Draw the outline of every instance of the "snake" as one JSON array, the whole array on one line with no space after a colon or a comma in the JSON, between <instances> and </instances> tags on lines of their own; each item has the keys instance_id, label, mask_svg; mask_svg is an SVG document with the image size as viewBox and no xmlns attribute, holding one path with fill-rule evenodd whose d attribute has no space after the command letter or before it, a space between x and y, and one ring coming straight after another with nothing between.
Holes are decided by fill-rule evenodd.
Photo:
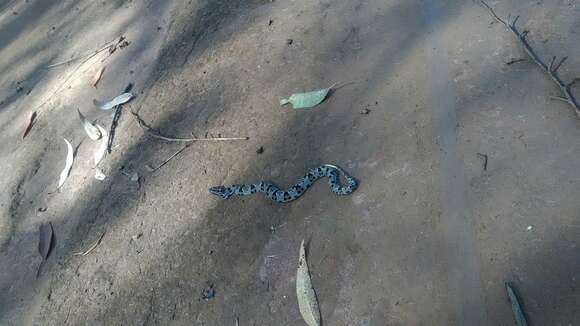
<instances>
[{"instance_id":1,"label":"snake","mask_svg":"<svg viewBox=\"0 0 580 326\"><path fill-rule=\"evenodd\" d=\"M252 184L241 184L229 186L217 186L209 188L209 192L223 199L227 199L233 196L248 196L259 192L264 194L273 201L280 203L287 203L295 200L302 196L314 183L317 180L324 177L328 178L330 190L337 195L348 195L354 192L358 186L358 181L338 167L330 164L324 164L317 167L309 169L305 176L299 179L297 183L287 190L283 190L274 184L267 181L262 181ZM345 176L346 184L340 185L340 172Z\"/></svg>"}]
</instances>

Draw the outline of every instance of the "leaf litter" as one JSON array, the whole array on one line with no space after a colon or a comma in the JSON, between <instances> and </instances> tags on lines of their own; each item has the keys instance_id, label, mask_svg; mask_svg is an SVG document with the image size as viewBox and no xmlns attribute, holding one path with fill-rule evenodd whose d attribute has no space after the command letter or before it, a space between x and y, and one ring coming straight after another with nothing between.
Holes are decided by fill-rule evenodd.
<instances>
[{"instance_id":1,"label":"leaf litter","mask_svg":"<svg viewBox=\"0 0 580 326\"><path fill-rule=\"evenodd\" d=\"M53 245L53 231L52 224L49 222L45 223L42 223L39 228L39 237L38 250L42 260L38 268L36 275L37 279L40 274L42 266L43 266L51 252Z\"/></svg>"},{"instance_id":2,"label":"leaf litter","mask_svg":"<svg viewBox=\"0 0 580 326\"><path fill-rule=\"evenodd\" d=\"M24 139L30 131L34 123L35 119L37 115L36 111L33 111L29 113L29 114L26 121L27 121L22 135L22 139Z\"/></svg>"},{"instance_id":3,"label":"leaf litter","mask_svg":"<svg viewBox=\"0 0 580 326\"><path fill-rule=\"evenodd\" d=\"M509 301L511 303L515 321L517 326L526 326L528 325L521 306L518 300L518 298L513 288L510 283L506 283L505 285Z\"/></svg>"},{"instance_id":4,"label":"leaf litter","mask_svg":"<svg viewBox=\"0 0 580 326\"><path fill-rule=\"evenodd\" d=\"M109 110L117 106L125 103L129 101L133 98L133 94L129 93L124 93L107 102L102 102L97 100L93 100L94 105L98 107L99 109L104 110Z\"/></svg>"},{"instance_id":5,"label":"leaf litter","mask_svg":"<svg viewBox=\"0 0 580 326\"><path fill-rule=\"evenodd\" d=\"M102 66L96 73L91 80L90 85L96 88L98 83L100 80L101 79L106 67L104 66Z\"/></svg>"},{"instance_id":6,"label":"leaf litter","mask_svg":"<svg viewBox=\"0 0 580 326\"><path fill-rule=\"evenodd\" d=\"M301 315L308 326L321 326L321 318L318 303L315 292L312 285L306 257L304 240L302 240L299 257L296 281L296 290L299 308Z\"/></svg>"},{"instance_id":7,"label":"leaf litter","mask_svg":"<svg viewBox=\"0 0 580 326\"><path fill-rule=\"evenodd\" d=\"M100 131L95 125L88 121L84 115L83 115L79 109L77 109L78 114L81 121L86 132L90 139L94 140L98 140L102 137L102 133Z\"/></svg>"},{"instance_id":8,"label":"leaf litter","mask_svg":"<svg viewBox=\"0 0 580 326\"><path fill-rule=\"evenodd\" d=\"M65 142L67 146L67 154L65 166L60 175L58 186L57 188L61 188L69 174L73 164L74 156L74 152L73 148L71 144L68 140L64 139Z\"/></svg>"}]
</instances>

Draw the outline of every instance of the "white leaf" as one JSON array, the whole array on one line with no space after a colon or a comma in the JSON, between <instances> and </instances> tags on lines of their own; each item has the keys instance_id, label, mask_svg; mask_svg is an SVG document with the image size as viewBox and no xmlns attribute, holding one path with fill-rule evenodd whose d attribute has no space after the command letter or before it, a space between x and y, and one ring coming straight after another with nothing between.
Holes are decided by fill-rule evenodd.
<instances>
[{"instance_id":1,"label":"white leaf","mask_svg":"<svg viewBox=\"0 0 580 326\"><path fill-rule=\"evenodd\" d=\"M94 105L95 105L102 110L109 110L118 105L124 104L125 103L129 101L134 97L131 93L124 93L105 103L95 100L93 100Z\"/></svg>"},{"instance_id":2,"label":"white leaf","mask_svg":"<svg viewBox=\"0 0 580 326\"><path fill-rule=\"evenodd\" d=\"M88 136L93 140L97 140L101 138L101 133L97 127L87 120L83 114L77 109L79 116L79 117Z\"/></svg>"},{"instance_id":3,"label":"white leaf","mask_svg":"<svg viewBox=\"0 0 580 326\"><path fill-rule=\"evenodd\" d=\"M73 156L74 151L72 146L70 142L68 140L64 139L65 142L67 146L67 154L65 166L60 175L58 186L57 188L60 188L64 183L69 174L72 167L74 157Z\"/></svg>"},{"instance_id":4,"label":"white leaf","mask_svg":"<svg viewBox=\"0 0 580 326\"><path fill-rule=\"evenodd\" d=\"M107 132L104 128L99 125L97 125L97 127L100 131L103 136L100 144L99 147L95 153L94 162L95 160L95 167L101 161L104 156L107 149L107 147L109 136Z\"/></svg>"},{"instance_id":5,"label":"white leaf","mask_svg":"<svg viewBox=\"0 0 580 326\"><path fill-rule=\"evenodd\" d=\"M100 180L98 181L103 181L106 177L106 176L100 169L96 169L95 172L95 179Z\"/></svg>"},{"instance_id":6,"label":"white leaf","mask_svg":"<svg viewBox=\"0 0 580 326\"><path fill-rule=\"evenodd\" d=\"M321 326L321 321L320 312L315 292L312 285L305 252L304 239L301 244L300 251L299 262L297 271L296 286L296 290L300 312L304 320L308 326Z\"/></svg>"}]
</instances>

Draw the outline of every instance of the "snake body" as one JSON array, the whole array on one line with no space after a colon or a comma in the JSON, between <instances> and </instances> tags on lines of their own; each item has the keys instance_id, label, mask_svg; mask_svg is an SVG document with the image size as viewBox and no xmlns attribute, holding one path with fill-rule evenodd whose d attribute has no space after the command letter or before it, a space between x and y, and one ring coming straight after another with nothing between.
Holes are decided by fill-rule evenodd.
<instances>
[{"instance_id":1,"label":"snake body","mask_svg":"<svg viewBox=\"0 0 580 326\"><path fill-rule=\"evenodd\" d=\"M244 196L251 195L258 192L263 193L269 198L279 203L286 203L297 199L317 180L323 177L327 177L329 182L329 186L332 192L338 195L348 195L355 191L358 186L358 181L344 172L343 170L333 165L325 164L314 168L310 169L304 177L298 180L296 184L287 190L283 190L274 184L266 181L261 181L257 183L251 184L233 185L228 187L222 186L210 187L209 192L223 199L227 199L235 195L240 196ZM346 180L346 185L341 185L339 181L339 173L343 174Z\"/></svg>"}]
</instances>

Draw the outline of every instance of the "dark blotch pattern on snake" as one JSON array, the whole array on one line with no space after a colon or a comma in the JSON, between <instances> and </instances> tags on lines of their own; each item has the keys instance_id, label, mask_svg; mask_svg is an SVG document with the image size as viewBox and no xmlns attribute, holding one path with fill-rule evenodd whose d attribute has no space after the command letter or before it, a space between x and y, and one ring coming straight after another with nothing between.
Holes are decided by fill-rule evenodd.
<instances>
[{"instance_id":1,"label":"dark blotch pattern on snake","mask_svg":"<svg viewBox=\"0 0 580 326\"><path fill-rule=\"evenodd\" d=\"M245 196L259 192L263 193L268 197L273 200L280 203L285 203L298 199L317 179L328 176L329 186L332 192L338 195L348 195L355 191L358 186L358 181L344 172L343 170L333 165L325 164L312 169L292 187L284 191L272 183L264 181L248 185L233 185L229 187L222 186L210 187L209 192L223 199L228 199L234 195ZM346 180L346 185L339 184L339 172L343 174Z\"/></svg>"}]
</instances>

